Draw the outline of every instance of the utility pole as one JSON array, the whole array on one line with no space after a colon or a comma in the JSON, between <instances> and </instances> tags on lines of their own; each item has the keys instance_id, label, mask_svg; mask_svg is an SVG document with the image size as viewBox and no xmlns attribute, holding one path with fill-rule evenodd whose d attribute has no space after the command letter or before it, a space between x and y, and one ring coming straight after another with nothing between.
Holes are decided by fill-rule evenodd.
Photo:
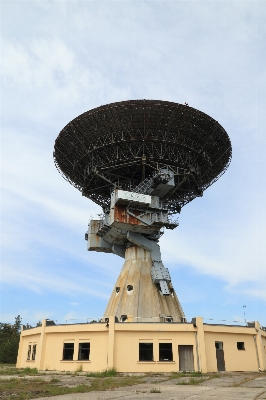
<instances>
[{"instance_id":1,"label":"utility pole","mask_svg":"<svg viewBox=\"0 0 266 400\"><path fill-rule=\"evenodd\" d=\"M246 306L244 305L243 304L244 315L245 325L246 323L246 319L245 310Z\"/></svg>"}]
</instances>

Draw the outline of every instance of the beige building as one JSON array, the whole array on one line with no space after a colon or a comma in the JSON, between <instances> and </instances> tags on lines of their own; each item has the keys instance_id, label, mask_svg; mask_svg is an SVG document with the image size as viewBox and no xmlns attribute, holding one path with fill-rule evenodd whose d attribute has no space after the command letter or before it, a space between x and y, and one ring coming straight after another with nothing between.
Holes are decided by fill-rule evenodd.
<instances>
[{"instance_id":1,"label":"beige building","mask_svg":"<svg viewBox=\"0 0 266 400\"><path fill-rule=\"evenodd\" d=\"M250 323L246 326L236 326L204 324L201 317L194 318L191 323L159 322L131 322L130 316L126 322L116 322L115 317L110 317L104 322L77 324L55 325L53 321L43 320L41 327L24 330L21 333L17 363L17 367L35 367L41 370L75 371L81 367L83 371L99 371L114 367L121 372L157 372L190 371L212 372L219 371L253 371L266 370L266 329L261 327L259 322Z\"/></svg>"}]
</instances>

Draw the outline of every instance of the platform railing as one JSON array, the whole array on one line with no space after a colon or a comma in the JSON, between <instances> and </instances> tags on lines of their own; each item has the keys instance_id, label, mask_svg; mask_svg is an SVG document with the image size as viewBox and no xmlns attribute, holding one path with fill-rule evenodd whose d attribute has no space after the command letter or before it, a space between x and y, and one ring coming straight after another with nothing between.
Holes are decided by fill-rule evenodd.
<instances>
[{"instance_id":1,"label":"platform railing","mask_svg":"<svg viewBox=\"0 0 266 400\"><path fill-rule=\"evenodd\" d=\"M115 317L115 323L129 323L131 322L136 323L169 323L173 322L173 318L170 316L146 317L134 317L123 315L119 318ZM85 318L71 318L61 322L58 320L54 320L46 319L46 326L58 325L65 324L69 325L74 324L105 323L109 324L109 318L105 317L95 318L97 317L89 317ZM246 321L242 319L235 320L231 320L210 318L202 318L205 325L236 325L241 326L252 327L255 321ZM22 326L22 330L26 330L36 328L36 324L34 327L28 324ZM187 317L182 319L181 323L192 323L192 318ZM266 327L261 326L261 329L266 330Z\"/></svg>"}]
</instances>

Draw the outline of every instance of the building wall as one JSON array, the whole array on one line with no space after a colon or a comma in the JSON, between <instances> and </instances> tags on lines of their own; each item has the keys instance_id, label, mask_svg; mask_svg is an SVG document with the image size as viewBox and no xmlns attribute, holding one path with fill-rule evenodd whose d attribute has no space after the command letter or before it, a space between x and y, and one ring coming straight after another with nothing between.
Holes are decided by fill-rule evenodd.
<instances>
[{"instance_id":1,"label":"building wall","mask_svg":"<svg viewBox=\"0 0 266 400\"><path fill-rule=\"evenodd\" d=\"M262 355L264 365L263 366L264 370L266 370L266 335L264 336L261 335L261 339Z\"/></svg>"},{"instance_id":2,"label":"building wall","mask_svg":"<svg viewBox=\"0 0 266 400\"><path fill-rule=\"evenodd\" d=\"M129 372L144 372L148 371L155 372L161 372L162 370L165 372L179 371L179 364L178 345L193 345L194 365L194 370L197 370L196 360L197 362L195 337L194 332L188 331L184 332L180 331L139 331L122 331L117 331L115 335L115 341L114 345L116 349L114 360L114 363L118 371ZM153 343L153 349L154 361L139 361L139 343ZM172 343L173 361L159 361L159 343ZM153 323L153 329L155 328Z\"/></svg>"},{"instance_id":3,"label":"building wall","mask_svg":"<svg viewBox=\"0 0 266 400\"><path fill-rule=\"evenodd\" d=\"M254 371L258 370L258 364L255 345L253 335L240 333L232 331L231 333L213 332L205 332L205 338L206 356L207 360L208 370L214 372L218 371L217 364L215 342L222 342L223 344L225 367L225 371ZM244 342L245 350L238 350L237 346L237 342Z\"/></svg>"},{"instance_id":4,"label":"building wall","mask_svg":"<svg viewBox=\"0 0 266 400\"><path fill-rule=\"evenodd\" d=\"M82 364L83 371L92 371L91 364L93 364L93 370L102 370L107 368L107 332L82 332L68 332L59 335L56 333L47 333L46 348L50 350L45 352L44 365L43 369L67 371L76 370ZM88 341L90 344L90 360L78 360L78 355L79 343L83 343ZM73 361L69 361L63 360L63 346L65 342L68 343L74 343L74 357Z\"/></svg>"},{"instance_id":5,"label":"building wall","mask_svg":"<svg viewBox=\"0 0 266 400\"><path fill-rule=\"evenodd\" d=\"M107 368L107 354L108 328L103 324L89 325L81 324L79 325L51 326L45 327L45 334L43 340L43 345L41 345L41 332L38 334L34 334L34 330L41 328L36 328L24 331L22 331L21 336L17 363L17 367L25 368L26 367L35 367L42 370L76 371L82 363L82 371L99 371ZM78 353L79 343L90 342L90 360L78 360ZM63 348L64 342L70 343L74 343L74 359L70 361L62 360L63 356ZM29 344L35 341L37 344L36 361L27 360L27 353Z\"/></svg>"},{"instance_id":6,"label":"building wall","mask_svg":"<svg viewBox=\"0 0 266 400\"><path fill-rule=\"evenodd\" d=\"M113 367L122 372L171 372L180 370L179 357L179 346L189 346L190 354L193 353L191 363L193 371L210 372L217 372L217 366L215 342L223 342L223 346L226 371L251 371L266 370L266 332L259 328L259 322L250 327L245 327L203 324L200 317L193 319L193 323L114 323L114 317L109 317L109 324L103 323L45 326L47 321L43 321L42 327L22 331L20 341L17 363L17 367L35 367L41 370L75 371L82 365L82 371L100 371ZM139 361L139 343L153 343L153 361ZM172 343L173 361L159 361L159 347L160 343ZM89 360L78 360L79 343L90 343L90 355ZM62 360L64 343L74 343L74 353L73 360ZM27 360L29 345L36 344L36 360ZM237 342L244 342L244 350L238 350Z\"/></svg>"},{"instance_id":7,"label":"building wall","mask_svg":"<svg viewBox=\"0 0 266 400\"><path fill-rule=\"evenodd\" d=\"M40 359L40 354L38 354L38 350L40 349L40 344L41 328L36 328L25 331L22 332L24 332L23 336L21 333L17 363L23 367L24 368L28 367L35 368L38 363L39 357ZM27 359L28 353L29 345L31 345L31 353L32 351L33 344L36 344L36 356L35 360L32 360L32 353L29 360Z\"/></svg>"}]
</instances>

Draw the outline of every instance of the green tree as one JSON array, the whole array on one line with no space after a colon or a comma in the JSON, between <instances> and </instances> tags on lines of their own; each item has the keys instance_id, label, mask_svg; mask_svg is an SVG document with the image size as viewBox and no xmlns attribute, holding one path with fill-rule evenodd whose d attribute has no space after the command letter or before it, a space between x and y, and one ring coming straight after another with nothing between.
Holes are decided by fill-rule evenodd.
<instances>
[{"instance_id":1,"label":"green tree","mask_svg":"<svg viewBox=\"0 0 266 400\"><path fill-rule=\"evenodd\" d=\"M19 314L15 319L15 324L4 323L0 323L0 363L16 363L19 343L20 336L21 322L21 318Z\"/></svg>"},{"instance_id":2,"label":"green tree","mask_svg":"<svg viewBox=\"0 0 266 400\"><path fill-rule=\"evenodd\" d=\"M22 319L19 314L15 319L14 324L6 323L0 323L0 363L16 363L18 351L22 323ZM29 329L33 327L27 323L24 327L24 329ZM36 327L42 325L41 321L37 321Z\"/></svg>"},{"instance_id":3,"label":"green tree","mask_svg":"<svg viewBox=\"0 0 266 400\"><path fill-rule=\"evenodd\" d=\"M16 318L15 316L15 321L14 328L17 332L19 334L21 330L22 320L21 316L19 314Z\"/></svg>"}]
</instances>

